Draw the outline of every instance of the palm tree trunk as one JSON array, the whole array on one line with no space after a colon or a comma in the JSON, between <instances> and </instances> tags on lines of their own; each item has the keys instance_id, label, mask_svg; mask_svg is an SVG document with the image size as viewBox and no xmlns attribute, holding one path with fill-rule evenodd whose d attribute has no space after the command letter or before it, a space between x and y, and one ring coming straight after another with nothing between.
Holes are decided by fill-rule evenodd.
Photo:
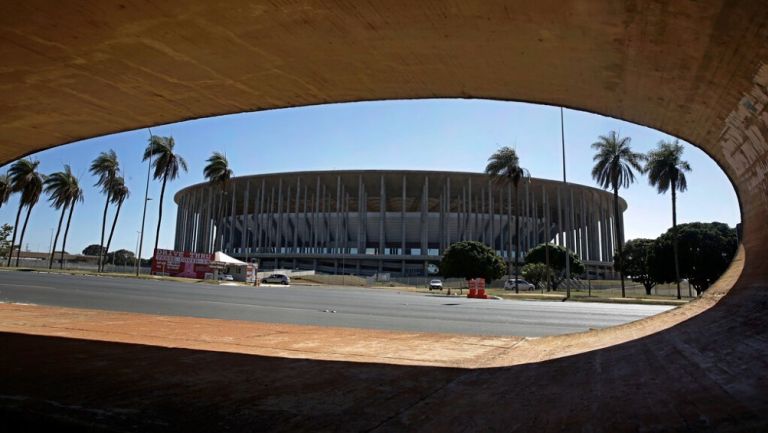
<instances>
[{"instance_id":1,"label":"palm tree trunk","mask_svg":"<svg viewBox=\"0 0 768 433\"><path fill-rule=\"evenodd\" d=\"M29 206L28 204L28 209L22 229L19 240L19 246L16 261L16 267L20 266L19 265L20 256L21 248L23 244L23 239L27 226L28 222L33 206L31 203Z\"/></svg>"},{"instance_id":2,"label":"palm tree trunk","mask_svg":"<svg viewBox=\"0 0 768 433\"><path fill-rule=\"evenodd\" d=\"M676 227L676 193L675 189L676 187L675 182L673 179L671 182L672 194L671 193L672 201L672 208L673 230L673 251L675 271L675 276L677 292L677 299L681 299L680 276L679 268L678 247L678 237Z\"/></svg>"},{"instance_id":3,"label":"palm tree trunk","mask_svg":"<svg viewBox=\"0 0 768 433\"><path fill-rule=\"evenodd\" d=\"M515 231L516 245L514 257L515 281L515 293L519 293L518 281L519 275L519 267L518 256L520 249L519 215L520 214L519 207L519 186L516 182L515 187Z\"/></svg>"},{"instance_id":4,"label":"palm tree trunk","mask_svg":"<svg viewBox=\"0 0 768 433\"><path fill-rule=\"evenodd\" d=\"M106 222L108 207L111 197L111 193L108 189L107 196L103 213L102 226L99 248L98 272L102 272L102 265L103 251L105 230L106 226Z\"/></svg>"},{"instance_id":5,"label":"palm tree trunk","mask_svg":"<svg viewBox=\"0 0 768 433\"><path fill-rule=\"evenodd\" d=\"M10 268L13 254L13 249L15 245L16 238L19 222L21 212L23 208L23 204L20 200L19 206L16 217L13 232L11 246L8 255L7 266Z\"/></svg>"},{"instance_id":6,"label":"palm tree trunk","mask_svg":"<svg viewBox=\"0 0 768 433\"><path fill-rule=\"evenodd\" d=\"M62 210L58 224L52 247L51 253L49 261L49 269L52 269L53 262L55 255L56 246L58 241L59 236L61 227L67 207L66 205L62 207Z\"/></svg>"},{"instance_id":7,"label":"palm tree trunk","mask_svg":"<svg viewBox=\"0 0 768 433\"><path fill-rule=\"evenodd\" d=\"M60 269L63 269L64 260L64 256L67 238L73 212L76 202L76 200L73 200L70 208L64 235L61 252L60 259Z\"/></svg>"},{"instance_id":8,"label":"palm tree trunk","mask_svg":"<svg viewBox=\"0 0 768 433\"><path fill-rule=\"evenodd\" d=\"M109 250L111 243L118 218L123 202L119 200L118 204L113 222L108 239L106 246L106 247L107 255ZM114 255L112 264L114 265Z\"/></svg>"},{"instance_id":9,"label":"palm tree trunk","mask_svg":"<svg viewBox=\"0 0 768 433\"><path fill-rule=\"evenodd\" d=\"M622 240L622 234L621 225L619 219L619 208L618 201L619 197L618 192L618 188L614 188L614 222L616 237L617 237L616 241L618 252L618 259L619 269L621 284L621 289L622 297L625 297L625 286L623 266L622 253L623 249Z\"/></svg>"},{"instance_id":10,"label":"palm tree trunk","mask_svg":"<svg viewBox=\"0 0 768 433\"><path fill-rule=\"evenodd\" d=\"M167 169L163 176L163 180L159 202L158 223L157 221L156 238L153 253L153 258L158 247L160 230L162 221L162 209L164 193L166 185L167 179Z\"/></svg>"}]
</instances>

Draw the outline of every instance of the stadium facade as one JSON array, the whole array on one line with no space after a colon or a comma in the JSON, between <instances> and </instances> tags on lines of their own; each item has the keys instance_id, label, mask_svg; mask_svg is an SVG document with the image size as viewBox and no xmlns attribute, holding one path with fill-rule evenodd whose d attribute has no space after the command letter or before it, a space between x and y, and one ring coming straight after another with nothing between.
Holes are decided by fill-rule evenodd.
<instances>
[{"instance_id":1,"label":"stadium facade","mask_svg":"<svg viewBox=\"0 0 768 433\"><path fill-rule=\"evenodd\" d=\"M232 178L224 191L205 182L181 189L173 198L178 206L174 249L195 252L221 251L244 260L258 260L263 268L315 269L319 272L366 275L389 273L393 276L426 275L434 270L444 252L452 243L463 240L477 240L490 246L507 259L515 254L515 194L512 185L492 182L483 173L388 170L354 170L277 173ZM612 193L591 187L557 181L533 178L519 187L521 259L530 248L547 241L568 247L584 261L592 277L606 277L611 271L616 238L613 222ZM626 202L620 198L621 213L627 208Z\"/></svg>"}]
</instances>

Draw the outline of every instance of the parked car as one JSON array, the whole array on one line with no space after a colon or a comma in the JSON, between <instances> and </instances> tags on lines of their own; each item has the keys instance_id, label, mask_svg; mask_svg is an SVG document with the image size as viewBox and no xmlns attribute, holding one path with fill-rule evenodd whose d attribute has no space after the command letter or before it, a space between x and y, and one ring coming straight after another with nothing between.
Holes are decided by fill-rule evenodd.
<instances>
[{"instance_id":1,"label":"parked car","mask_svg":"<svg viewBox=\"0 0 768 433\"><path fill-rule=\"evenodd\" d=\"M441 280L437 279L434 279L430 281L429 285L429 289L430 291L435 290L441 290L443 289L443 285Z\"/></svg>"},{"instance_id":2,"label":"parked car","mask_svg":"<svg viewBox=\"0 0 768 433\"><path fill-rule=\"evenodd\" d=\"M221 281L234 281L234 279L232 275L230 274L219 274L218 279Z\"/></svg>"},{"instance_id":3,"label":"parked car","mask_svg":"<svg viewBox=\"0 0 768 433\"><path fill-rule=\"evenodd\" d=\"M262 279L261 282L265 284L267 283L280 284L286 285L290 284L290 279L288 276L281 274L272 274L267 277Z\"/></svg>"},{"instance_id":4,"label":"parked car","mask_svg":"<svg viewBox=\"0 0 768 433\"><path fill-rule=\"evenodd\" d=\"M535 290L535 286L533 284L522 279L517 279L517 285L519 290L529 290L527 291ZM515 279L513 278L507 280L504 285L504 290L515 290Z\"/></svg>"}]
</instances>

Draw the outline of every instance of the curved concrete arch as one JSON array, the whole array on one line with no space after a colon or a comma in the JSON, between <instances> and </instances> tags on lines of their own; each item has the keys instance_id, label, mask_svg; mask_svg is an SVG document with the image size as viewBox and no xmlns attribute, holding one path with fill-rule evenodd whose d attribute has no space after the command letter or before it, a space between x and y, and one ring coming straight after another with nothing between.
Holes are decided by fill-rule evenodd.
<instances>
[{"instance_id":1,"label":"curved concrete arch","mask_svg":"<svg viewBox=\"0 0 768 433\"><path fill-rule=\"evenodd\" d=\"M162 123L237 112L346 101L438 97L492 98L562 105L621 118L673 134L699 146L717 161L732 181L742 206L744 245L729 274L700 301L636 325L606 331L607 340L588 336L560 337L556 349L541 344L539 354L508 359L508 365L544 360L525 368L490 370L457 381L440 393L455 396L485 381L517 387L548 383L554 390L587 386L588 412L594 424L618 423L613 431L634 429L617 411L641 403L647 421L665 430L706 429L758 430L766 425L768 379L764 374L768 352L765 307L768 303L768 99L768 9L762 1L707 1L543 2L517 4L501 1L444 2L395 0L390 2L317 0L259 3L237 0L222 4L197 0L173 2L83 1L55 9L44 0L6 2L0 18L0 89L5 97L0 105L0 161L7 162L25 154L85 138ZM542 411L556 420L542 425L523 414L488 414L488 429L504 430L513 424L538 430L568 428L568 417L552 408ZM420 417L417 406L385 421L391 429L411 427L430 429L470 427L452 415L438 422ZM542 390L535 397L541 407L567 405L574 394ZM563 371L580 371L579 379L564 378ZM653 406L643 399L662 399L664 406ZM600 403L614 412L601 412Z\"/></svg>"}]
</instances>

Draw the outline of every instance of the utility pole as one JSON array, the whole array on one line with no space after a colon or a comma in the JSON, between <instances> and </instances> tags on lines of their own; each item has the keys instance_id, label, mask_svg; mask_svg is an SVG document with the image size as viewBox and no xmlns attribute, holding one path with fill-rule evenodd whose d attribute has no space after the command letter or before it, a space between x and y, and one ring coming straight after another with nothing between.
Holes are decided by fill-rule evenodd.
<instances>
[{"instance_id":1,"label":"utility pole","mask_svg":"<svg viewBox=\"0 0 768 433\"><path fill-rule=\"evenodd\" d=\"M138 252L137 256L136 269L136 276L139 276L141 264L141 253L143 246L143 236L145 225L146 212L148 199L148 190L150 179L150 174L152 162L152 154L150 151L150 155L148 163L147 176L145 191L144 203L140 236ZM151 129L148 129L150 136L150 143L151 145L152 136Z\"/></svg>"}]
</instances>

